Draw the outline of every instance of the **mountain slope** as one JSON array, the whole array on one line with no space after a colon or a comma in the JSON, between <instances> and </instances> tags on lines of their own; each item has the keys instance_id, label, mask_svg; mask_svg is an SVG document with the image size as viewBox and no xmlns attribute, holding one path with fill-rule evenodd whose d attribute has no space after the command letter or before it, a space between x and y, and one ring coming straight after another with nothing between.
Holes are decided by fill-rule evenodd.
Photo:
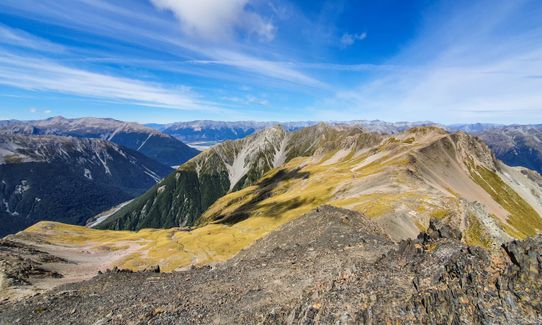
<instances>
[{"instance_id":1,"label":"mountain slope","mask_svg":"<svg viewBox=\"0 0 542 325\"><path fill-rule=\"evenodd\" d=\"M359 127L320 125L288 133L279 128L268 129L240 141L229 141L217 146L191 161L161 183L105 221L100 227L110 229L140 229L144 227L163 227L203 225L210 223L234 224L257 216L285 220L296 217L321 204L330 204L358 211L376 219L395 239L412 238L427 227L431 218L441 218L458 225L469 241L488 246L500 243L511 238L524 238L542 230L542 178L535 172L509 167L496 160L489 148L480 140L461 132L452 135L437 127L419 127L391 136L369 133Z\"/></svg>"},{"instance_id":2,"label":"mountain slope","mask_svg":"<svg viewBox=\"0 0 542 325\"><path fill-rule=\"evenodd\" d=\"M84 282L66 285L21 302L0 304L0 317L7 323L124 323L136 320L141 323L160 324L397 324L537 324L542 314L540 286L542 282L542 236L506 243L494 251L464 245L455 229L434 221L427 230L416 238L394 243L373 220L354 212L327 206L323 206L280 227L227 262L207 267L193 267L174 273L128 272L106 272ZM8 254L25 246L6 242Z\"/></svg>"},{"instance_id":3,"label":"mountain slope","mask_svg":"<svg viewBox=\"0 0 542 325\"><path fill-rule=\"evenodd\" d=\"M61 117L55 117L44 120L30 121L20 121L14 120L4 121L0 121L0 134L52 135L81 137L82 138L97 138L107 140L141 153L167 166L175 166L180 165L193 157L199 153L197 150L190 147L173 137L139 124L122 122L112 119L89 118L69 119Z\"/></svg>"},{"instance_id":4,"label":"mountain slope","mask_svg":"<svg viewBox=\"0 0 542 325\"><path fill-rule=\"evenodd\" d=\"M0 212L0 236L21 230L40 220L54 220L76 224L83 224L90 217L119 203L130 199L144 192L162 178L170 173L171 169L139 153L104 140L53 136L0 135Z\"/></svg>"},{"instance_id":5,"label":"mountain slope","mask_svg":"<svg viewBox=\"0 0 542 325\"><path fill-rule=\"evenodd\" d=\"M231 223L241 219L262 216L270 218L294 218L321 204L329 204L361 212L376 220L395 239L412 238L427 227L431 218L440 218L457 225L466 235L466 239L487 246L500 243L513 237L524 238L542 230L542 178L535 172L524 172L504 165L496 160L487 146L478 139L463 133L449 134L441 129L430 127L412 129L406 132L384 138L380 144L360 150L353 148L324 150L309 157L299 157L272 171L254 185L222 197L205 212L200 219L200 223Z\"/></svg>"},{"instance_id":6,"label":"mountain slope","mask_svg":"<svg viewBox=\"0 0 542 325\"><path fill-rule=\"evenodd\" d=\"M496 264L491 267L503 271L500 260L508 254L519 254L517 244L509 241L534 236L542 231L542 177L534 171L501 164L481 140L461 132L452 134L435 127L416 128L391 136L369 133L355 127L319 125L289 133L278 127L261 132L240 142L228 142L192 160L146 194L124 207L129 209L106 220L102 227L112 229L125 225L138 229L143 223L164 222L189 225L193 227L128 231L101 230L52 222L40 222L8 239L35 246L56 257L77 261L77 268L60 266L55 270L72 280L75 270L84 270L88 279L98 270L115 266L132 270L141 270L158 264L163 271L180 271L213 264L231 260L236 280L245 268L267 271L274 255L285 259L270 271L280 281L289 274L305 276L308 269L317 276L326 273L319 264L324 261L320 254L313 260L313 250L322 249L330 256L340 258L329 263L341 269L351 258L340 260L346 252L355 256L371 256L377 260L373 281L351 283L373 293L371 283L382 281L385 288L403 286L418 295L420 286L428 290L442 288L438 279L427 278L427 273L445 276L439 270L453 271L465 266L464 274L487 275L488 268L478 269L480 252ZM357 210L369 220L356 224L356 229L372 229L389 242L407 241L400 245L401 254L382 258L384 246L374 242L374 238L352 237L361 240L360 251L352 247L348 231L337 237L326 237L324 225L337 229L348 223ZM323 203L355 211L336 219L337 225L301 216L311 211L328 213ZM211 197L200 193L225 194L214 201L201 215L191 214L187 207L195 207ZM383 269L378 266L385 262L397 266L392 273L379 278ZM431 239L441 235L455 242L436 247ZM297 232L275 232L292 220ZM468 275L458 288L456 281L444 282L462 294ZM326 300L333 306L341 301L334 298L338 291L330 290ZM527 250L538 249L539 238L526 240ZM455 301L447 292L431 291L448 302ZM428 297L415 296L417 306L423 306ZM242 264L242 258L253 259L255 264ZM483 276L474 281L491 281L495 279ZM261 273L256 273L254 279L269 279ZM233 163L243 157L249 165ZM264 174L255 181L249 181L255 174ZM311 293L302 299L312 303ZM503 252L500 247L507 247L515 252ZM521 263L531 261L533 256L524 258ZM374 244L377 250L363 250ZM270 282L275 289L281 282ZM303 254L303 263L295 256ZM410 274L404 279L404 267ZM523 285L540 285L535 281ZM370 265L365 260L357 265ZM446 228L434 228L437 223ZM349 297L357 292L349 291Z\"/></svg>"},{"instance_id":7,"label":"mountain slope","mask_svg":"<svg viewBox=\"0 0 542 325\"><path fill-rule=\"evenodd\" d=\"M235 141L227 141L206 151L182 166L174 173L139 198L130 203L98 226L103 229L140 229L146 227L160 227L191 226L197 223L200 215L219 198L229 192L234 192L255 183L267 172L299 156L310 156L319 151L347 147L359 148L379 142L381 137L376 134L365 133L356 128L333 128L322 124L290 133L280 126L263 130L249 137Z\"/></svg>"},{"instance_id":8,"label":"mountain slope","mask_svg":"<svg viewBox=\"0 0 542 325\"><path fill-rule=\"evenodd\" d=\"M65 250L69 247L75 254L84 246L86 250L98 253L106 246L124 257L116 264L132 269L139 269L159 263L165 270L226 260L255 241L285 223L325 203L357 211L372 219L395 241L416 236L428 227L431 219L437 219L459 230L465 243L492 249L513 238L525 238L542 230L542 177L534 171L504 165L495 159L488 147L480 140L461 132L454 134L432 127L417 128L392 136L368 133L359 128L319 125L289 133L278 127L257 134L240 142L227 142L204 153L187 163L142 196L129 203L98 227L110 229L154 227L174 227L178 225L194 225L193 229L145 229L137 232L98 230L45 222L41 222L17 236L31 243L46 241ZM128 242L137 243L138 250L121 248ZM248 164L233 164L241 157L245 157Z\"/></svg>"},{"instance_id":9,"label":"mountain slope","mask_svg":"<svg viewBox=\"0 0 542 325\"><path fill-rule=\"evenodd\" d=\"M488 145L495 153L498 158L507 164L513 166L522 166L536 171L542 174L542 127L538 126L508 126L504 127L496 127L487 129L480 132L474 133L485 141Z\"/></svg>"}]
</instances>

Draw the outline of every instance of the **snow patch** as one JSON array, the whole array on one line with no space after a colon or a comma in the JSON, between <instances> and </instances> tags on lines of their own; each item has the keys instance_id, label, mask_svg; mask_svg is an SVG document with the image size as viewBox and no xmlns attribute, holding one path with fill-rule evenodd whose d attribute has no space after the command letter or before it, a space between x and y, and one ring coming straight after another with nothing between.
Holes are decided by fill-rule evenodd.
<instances>
[{"instance_id":1,"label":"snow patch","mask_svg":"<svg viewBox=\"0 0 542 325\"><path fill-rule=\"evenodd\" d=\"M21 184L16 185L15 190L15 194L19 194L20 195L27 191L31 188L27 180L21 180Z\"/></svg>"},{"instance_id":2,"label":"snow patch","mask_svg":"<svg viewBox=\"0 0 542 325\"><path fill-rule=\"evenodd\" d=\"M85 177L90 180L93 180L92 174L90 170L86 168L84 170L84 177Z\"/></svg>"},{"instance_id":3,"label":"snow patch","mask_svg":"<svg viewBox=\"0 0 542 325\"><path fill-rule=\"evenodd\" d=\"M154 134L149 134L148 136L137 149L136 151L139 151L147 142L152 136Z\"/></svg>"}]
</instances>

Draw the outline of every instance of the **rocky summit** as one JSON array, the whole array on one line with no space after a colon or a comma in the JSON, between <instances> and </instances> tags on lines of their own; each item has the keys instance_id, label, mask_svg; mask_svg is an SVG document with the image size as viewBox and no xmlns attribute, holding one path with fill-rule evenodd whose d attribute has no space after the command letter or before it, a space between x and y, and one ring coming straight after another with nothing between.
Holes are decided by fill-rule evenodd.
<instances>
[{"instance_id":1,"label":"rocky summit","mask_svg":"<svg viewBox=\"0 0 542 325\"><path fill-rule=\"evenodd\" d=\"M154 270L133 273L120 271L106 272L84 282L66 285L18 303L0 304L0 324L361 324L474 324L534 324L540 321L542 310L540 290L542 283L542 236L537 236L521 241L510 241L491 251L461 243L461 232L437 221L431 223L429 228L414 239L392 242L380 226L358 213L328 206L322 206L284 225L225 263L188 269L172 273L158 273Z\"/></svg>"}]
</instances>

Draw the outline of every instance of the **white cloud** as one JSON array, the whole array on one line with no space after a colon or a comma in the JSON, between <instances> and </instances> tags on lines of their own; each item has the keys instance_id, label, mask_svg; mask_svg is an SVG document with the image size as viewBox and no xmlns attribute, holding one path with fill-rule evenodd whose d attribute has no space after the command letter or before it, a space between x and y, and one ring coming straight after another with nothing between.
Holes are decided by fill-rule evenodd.
<instances>
[{"instance_id":1,"label":"white cloud","mask_svg":"<svg viewBox=\"0 0 542 325\"><path fill-rule=\"evenodd\" d=\"M66 66L62 65L50 60L0 53L0 84L31 90L52 91L83 96L114 100L120 100L139 105L178 109L199 110L208 110L213 109L212 104L199 101L196 96L183 87L169 88L154 84L132 79L116 77Z\"/></svg>"},{"instance_id":2,"label":"white cloud","mask_svg":"<svg viewBox=\"0 0 542 325\"><path fill-rule=\"evenodd\" d=\"M248 103L252 104L256 104L262 106L267 106L269 105L269 101L268 100L264 98L260 98L250 95L246 97L248 98L247 99Z\"/></svg>"},{"instance_id":3,"label":"white cloud","mask_svg":"<svg viewBox=\"0 0 542 325\"><path fill-rule=\"evenodd\" d=\"M353 34L347 33L343 34L340 41L342 47L348 47L352 45L357 41L359 41L364 40L367 36L367 32L362 32L364 33Z\"/></svg>"},{"instance_id":4,"label":"white cloud","mask_svg":"<svg viewBox=\"0 0 542 325\"><path fill-rule=\"evenodd\" d=\"M328 118L334 114L344 114L346 119L359 118L397 120L433 120L437 122L473 122L480 121L504 123L536 123L542 119L542 79L535 77L542 75L542 29L536 13L523 14L522 2L507 2L494 7L490 1L466 7L459 5L456 11L444 10L431 14L427 24L418 37L396 57L385 64L390 70L375 71L372 78L354 88L337 92L335 97L323 100L314 107L320 118ZM523 21L519 26L515 23L518 19Z\"/></svg>"},{"instance_id":5,"label":"white cloud","mask_svg":"<svg viewBox=\"0 0 542 325\"><path fill-rule=\"evenodd\" d=\"M253 95L247 95L244 97L222 97L222 99L233 103L239 104L243 106L250 106L254 105L263 106L269 106L269 101L265 98L263 98L257 97Z\"/></svg>"},{"instance_id":6,"label":"white cloud","mask_svg":"<svg viewBox=\"0 0 542 325\"><path fill-rule=\"evenodd\" d=\"M60 52L64 51L64 47L60 45L51 42L42 38L37 37L22 30L18 29L11 28L4 25L0 24L0 44L8 44L12 46L23 47L41 51L54 52Z\"/></svg>"},{"instance_id":7,"label":"white cloud","mask_svg":"<svg viewBox=\"0 0 542 325\"><path fill-rule=\"evenodd\" d=\"M279 58L287 58L287 54L275 53L267 47L263 50L252 42L250 46L226 41L217 36L231 37L236 29L268 40L274 37L275 27L271 22L249 9L252 0L204 0L196 2L189 0L176 1L172 0L151 0L157 8L174 11L180 21L184 15L188 25L181 24L192 36L219 41L215 43L203 42L180 34L176 27L179 22L161 17L155 13L141 14L149 8L135 1L129 9L119 3L96 0L73 1L69 0L56 0L54 5L41 3L30 3L13 0L5 0L1 2L11 10L32 19L47 23L52 22L65 28L72 29L141 47L185 61L187 57L195 58L194 62L204 62L220 64L250 73L246 74L225 72L221 69L202 69L184 64L171 64L167 61L144 60L144 62L133 62L133 58L119 56L119 52L84 51L86 61L99 63L100 61L134 65L139 68L144 65L148 67L236 82L258 82L268 85L282 87L290 87L294 84L299 86L322 87L324 83L305 73L294 65L276 61ZM73 13L66 16L66 12Z\"/></svg>"},{"instance_id":8,"label":"white cloud","mask_svg":"<svg viewBox=\"0 0 542 325\"><path fill-rule=\"evenodd\" d=\"M290 67L290 65L280 61L273 61L260 59L238 52L220 49L209 49L209 55L213 57L213 60L198 60L192 61L192 63L209 64L218 64L225 65L273 78L295 84L319 88L328 88L329 86L324 83Z\"/></svg>"},{"instance_id":9,"label":"white cloud","mask_svg":"<svg viewBox=\"0 0 542 325\"><path fill-rule=\"evenodd\" d=\"M44 110L33 107L32 107L27 110L31 113L37 113L48 114L52 113L52 110L48 109L44 109Z\"/></svg>"},{"instance_id":10,"label":"white cloud","mask_svg":"<svg viewBox=\"0 0 542 325\"><path fill-rule=\"evenodd\" d=\"M200 0L196 1L190 0L150 0L156 7L163 10L171 10L179 21L185 34L202 37L208 40L220 40L226 37L230 37L237 29L247 33L257 35L260 39L269 41L273 39L275 34L276 28L271 22L266 20L256 13L247 9L250 0Z\"/></svg>"}]
</instances>

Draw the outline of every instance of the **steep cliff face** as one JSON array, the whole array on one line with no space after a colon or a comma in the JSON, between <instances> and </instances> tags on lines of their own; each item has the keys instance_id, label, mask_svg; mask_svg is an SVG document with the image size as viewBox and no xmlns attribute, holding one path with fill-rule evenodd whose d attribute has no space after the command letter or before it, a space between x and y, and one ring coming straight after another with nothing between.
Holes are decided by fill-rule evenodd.
<instances>
[{"instance_id":1,"label":"steep cliff face","mask_svg":"<svg viewBox=\"0 0 542 325\"><path fill-rule=\"evenodd\" d=\"M50 136L0 135L0 219L2 223L0 230L0 236L21 230L40 220L53 220L76 224L82 224L90 217L119 203L141 194L171 172L171 169L139 153L119 146L104 140Z\"/></svg>"}]
</instances>

